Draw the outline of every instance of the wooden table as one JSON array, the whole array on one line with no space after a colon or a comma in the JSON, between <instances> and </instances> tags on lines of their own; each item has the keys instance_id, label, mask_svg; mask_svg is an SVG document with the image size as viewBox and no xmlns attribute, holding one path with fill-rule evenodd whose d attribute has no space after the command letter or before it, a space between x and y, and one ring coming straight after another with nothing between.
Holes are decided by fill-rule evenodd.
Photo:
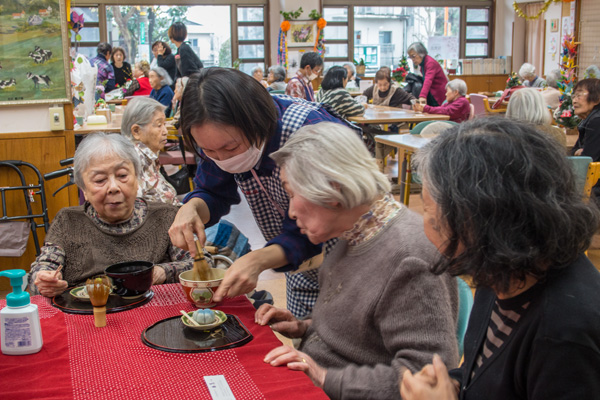
<instances>
[{"instance_id":1,"label":"wooden table","mask_svg":"<svg viewBox=\"0 0 600 400\"><path fill-rule=\"evenodd\" d=\"M384 166L383 158L385 157L385 146L396 148L399 154L402 152L404 156L398 178L398 182L400 186L401 201L408 206L410 194L410 187L412 176L412 171L410 165L412 154L419 149L428 143L430 139L419 136L421 135L403 134L393 134L389 135L379 135L375 136L376 148L376 160L381 172L383 172Z\"/></svg>"},{"instance_id":2,"label":"wooden table","mask_svg":"<svg viewBox=\"0 0 600 400\"><path fill-rule=\"evenodd\" d=\"M74 130L75 135L84 135L89 133L101 131L102 132L112 133L116 133L120 132L121 128L121 122L116 123L113 121L107 124L96 124L88 125L85 121L82 127L76 128Z\"/></svg>"},{"instance_id":3,"label":"wooden table","mask_svg":"<svg viewBox=\"0 0 600 400\"><path fill-rule=\"evenodd\" d=\"M361 116L348 117L349 121L361 124L392 124L405 122L408 123L415 123L434 120L439 121L444 121L449 120L449 115L421 113L411 110L385 106L371 105L367 105L365 113Z\"/></svg>"}]
</instances>

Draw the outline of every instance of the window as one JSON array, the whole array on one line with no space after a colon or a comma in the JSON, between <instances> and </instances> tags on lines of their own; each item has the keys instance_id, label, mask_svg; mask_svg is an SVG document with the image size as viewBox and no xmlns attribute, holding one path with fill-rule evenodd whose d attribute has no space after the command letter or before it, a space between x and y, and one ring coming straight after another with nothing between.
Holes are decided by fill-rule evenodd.
<instances>
[{"instance_id":1,"label":"window","mask_svg":"<svg viewBox=\"0 0 600 400\"><path fill-rule=\"evenodd\" d=\"M391 31L381 31L383 32L379 32L379 43L382 44L389 44L391 43L391 39L392 33Z\"/></svg>"},{"instance_id":2,"label":"window","mask_svg":"<svg viewBox=\"0 0 600 400\"><path fill-rule=\"evenodd\" d=\"M95 57L97 53L96 49L100 41L100 34L98 8L96 7L75 7L71 9L78 14L83 14L84 22L84 28L79 31L80 40L76 40L75 34L69 30L71 45L72 47L77 48L77 51L89 58Z\"/></svg>"},{"instance_id":3,"label":"window","mask_svg":"<svg viewBox=\"0 0 600 400\"><path fill-rule=\"evenodd\" d=\"M327 69L334 65L340 65L351 60L349 49L349 35L352 34L360 36L360 32L354 32L349 30L348 13L348 7L327 7L323 9L323 17L327 22L327 26L325 29L325 63L324 68Z\"/></svg>"},{"instance_id":4,"label":"window","mask_svg":"<svg viewBox=\"0 0 600 400\"><path fill-rule=\"evenodd\" d=\"M257 66L261 67L265 73L267 62L267 55L265 41L266 34L265 32L264 7L243 7L239 6L237 9L238 30L237 28L238 41L237 56L240 62L240 70L249 74L253 68Z\"/></svg>"},{"instance_id":5,"label":"window","mask_svg":"<svg viewBox=\"0 0 600 400\"><path fill-rule=\"evenodd\" d=\"M467 8L466 11L465 46L465 50L464 54L466 58L481 57L486 58L490 57L491 39L489 34L490 26L489 20L490 16L490 10L486 8Z\"/></svg>"}]
</instances>

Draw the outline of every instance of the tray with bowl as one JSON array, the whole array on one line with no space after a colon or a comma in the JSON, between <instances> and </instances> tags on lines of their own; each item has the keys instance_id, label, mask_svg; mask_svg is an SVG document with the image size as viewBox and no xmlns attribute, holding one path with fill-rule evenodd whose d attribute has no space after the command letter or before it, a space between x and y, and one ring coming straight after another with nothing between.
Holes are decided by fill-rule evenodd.
<instances>
[{"instance_id":1,"label":"tray with bowl","mask_svg":"<svg viewBox=\"0 0 600 400\"><path fill-rule=\"evenodd\" d=\"M217 351L239 347L251 341L253 337L251 333L235 315L223 313L215 310L217 315L221 313L222 317L217 316L219 322L217 326L211 328L201 327L203 328L194 327L183 322L186 317L179 315L159 321L145 329L141 335L142 342L149 347L166 352L181 353L196 353ZM188 315L194 313L189 311Z\"/></svg>"},{"instance_id":2,"label":"tray with bowl","mask_svg":"<svg viewBox=\"0 0 600 400\"><path fill-rule=\"evenodd\" d=\"M90 299L85 285L81 286L78 286L74 288L69 291L70 295L74 297L76 299L81 301L90 302ZM109 292L112 293L112 287Z\"/></svg>"},{"instance_id":3,"label":"tray with bowl","mask_svg":"<svg viewBox=\"0 0 600 400\"><path fill-rule=\"evenodd\" d=\"M93 308L88 296L87 300L81 296L77 297L72 294L73 290L77 295L83 286L79 286L74 288L70 288L61 294L56 296L51 299L51 305L66 313L77 314L84 314L93 315ZM154 292L150 289L141 295L131 298L126 298L115 294L114 292L109 295L106 307L107 313L113 313L127 310L138 307L147 303L153 298Z\"/></svg>"},{"instance_id":4,"label":"tray with bowl","mask_svg":"<svg viewBox=\"0 0 600 400\"><path fill-rule=\"evenodd\" d=\"M182 323L187 327L193 330L203 331L207 331L215 328L225 323L227 319L227 315L221 311L217 310L212 310L215 315L214 321L206 324L201 324L197 321L195 325L191 323L190 319L194 319L193 314L197 312L197 311L187 312L188 317L182 316L181 319ZM199 311L203 310L198 310Z\"/></svg>"}]
</instances>

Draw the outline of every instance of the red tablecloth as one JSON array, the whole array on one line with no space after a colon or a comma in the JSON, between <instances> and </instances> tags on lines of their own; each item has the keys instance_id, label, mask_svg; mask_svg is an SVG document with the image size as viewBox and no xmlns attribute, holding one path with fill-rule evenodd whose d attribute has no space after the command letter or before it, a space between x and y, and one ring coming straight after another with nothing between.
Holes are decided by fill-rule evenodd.
<instances>
[{"instance_id":1,"label":"red tablecloth","mask_svg":"<svg viewBox=\"0 0 600 400\"><path fill-rule=\"evenodd\" d=\"M244 296L227 300L218 306L221 311L238 316L255 337L252 341L239 348L208 353L183 354L162 352L148 347L141 342L141 334L144 329L159 320L178 315L181 309L190 311L195 308L185 298L178 284L153 286L156 295L147 305L131 310L107 315L107 327L95 329L92 315L66 314L51 306L48 299L34 295L31 301L39 306L44 345L40 353L23 356L7 356L0 353L0 398L12 399L211 399L203 377L207 375L224 375L236 399L327 399L323 391L315 387L304 373L289 370L285 367L274 368L262 361L267 352L281 344L269 328L254 324L254 309ZM5 307L5 301L0 301L0 307Z\"/></svg>"}]
</instances>

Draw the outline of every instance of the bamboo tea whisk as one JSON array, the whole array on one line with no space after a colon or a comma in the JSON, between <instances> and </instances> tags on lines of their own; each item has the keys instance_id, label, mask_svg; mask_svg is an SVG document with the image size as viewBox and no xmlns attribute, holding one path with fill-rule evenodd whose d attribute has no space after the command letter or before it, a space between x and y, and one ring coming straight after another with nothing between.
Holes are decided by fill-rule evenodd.
<instances>
[{"instance_id":1,"label":"bamboo tea whisk","mask_svg":"<svg viewBox=\"0 0 600 400\"><path fill-rule=\"evenodd\" d=\"M93 307L94 321L96 327L102 327L106 326L106 304L110 293L111 285L109 278L105 276L101 276L86 280L86 289Z\"/></svg>"}]
</instances>

